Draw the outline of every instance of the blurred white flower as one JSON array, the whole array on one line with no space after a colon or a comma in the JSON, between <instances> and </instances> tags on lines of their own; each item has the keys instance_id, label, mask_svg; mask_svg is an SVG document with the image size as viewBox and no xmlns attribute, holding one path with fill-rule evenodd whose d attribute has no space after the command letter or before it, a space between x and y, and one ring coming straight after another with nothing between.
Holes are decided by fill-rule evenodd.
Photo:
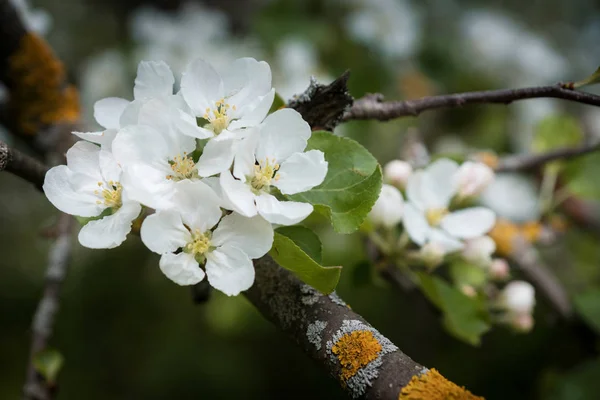
<instances>
[{"instance_id":1,"label":"blurred white flower","mask_svg":"<svg viewBox=\"0 0 600 400\"><path fill-rule=\"evenodd\" d=\"M251 260L263 256L270 249L273 239L273 230L270 223L260 217L246 218L234 213L221 218L220 199L207 185L201 182L186 181L180 184L174 197L176 208L160 211L147 217L142 225L141 232L142 241L151 250L161 255L159 266L162 272L170 279L180 285L192 285L201 281L206 273L199 267L206 261L205 269L210 285L230 296L238 294L252 285L254 280L254 268Z\"/></svg>"},{"instance_id":2,"label":"blurred white flower","mask_svg":"<svg viewBox=\"0 0 600 400\"><path fill-rule=\"evenodd\" d=\"M462 198L478 196L494 179L494 173L492 169L483 163L466 161L459 168L454 177L454 181L456 186L457 195Z\"/></svg>"},{"instance_id":3,"label":"blurred white flower","mask_svg":"<svg viewBox=\"0 0 600 400\"><path fill-rule=\"evenodd\" d=\"M392 160L385 165L383 169L383 177L384 181L400 189L404 189L407 183L410 176L412 175L413 169L411 165L408 162L400 160Z\"/></svg>"},{"instance_id":4,"label":"blurred white flower","mask_svg":"<svg viewBox=\"0 0 600 400\"><path fill-rule=\"evenodd\" d=\"M402 220L404 204L403 196L399 190L395 187L387 184L383 184L379 197L368 215L369 220L378 226L382 226L388 228L392 228L398 224Z\"/></svg>"},{"instance_id":5,"label":"blurred white flower","mask_svg":"<svg viewBox=\"0 0 600 400\"><path fill-rule=\"evenodd\" d=\"M503 289L499 297L499 305L505 309L510 313L521 314L531 314L535 304L535 291L532 285L524 281L512 281Z\"/></svg>"},{"instance_id":6,"label":"blurred white flower","mask_svg":"<svg viewBox=\"0 0 600 400\"><path fill-rule=\"evenodd\" d=\"M489 273L490 277L494 280L500 280L498 281L504 280L508 278L510 274L510 268L508 263L505 259L501 258L497 258L492 260L489 269Z\"/></svg>"},{"instance_id":7,"label":"blurred white flower","mask_svg":"<svg viewBox=\"0 0 600 400\"><path fill-rule=\"evenodd\" d=\"M425 243L433 241L439 243L449 252L455 251L463 248L463 244L459 239L472 239L483 235L491 229L495 222L495 214L489 209L482 207L474 207L451 212L447 209L456 192L454 177L458 170L458 166L455 162L448 159L439 159L424 170L416 171L409 179L407 186L407 194L408 202L405 206L404 225L411 239L422 247Z\"/></svg>"},{"instance_id":8,"label":"blurred white flower","mask_svg":"<svg viewBox=\"0 0 600 400\"><path fill-rule=\"evenodd\" d=\"M500 217L508 219L515 222L523 222L531 220L538 220L540 212L536 187L531 180L518 174L510 173L502 173L496 175L495 179L481 195L479 199L482 204L491 209Z\"/></svg>"},{"instance_id":9,"label":"blurred white flower","mask_svg":"<svg viewBox=\"0 0 600 400\"><path fill-rule=\"evenodd\" d=\"M60 210L66 213L82 217L99 217L108 210L108 214L89 222L80 230L79 240L82 245L89 248L113 248L120 245L126 238L131 229L132 221L137 218L141 211L141 205L124 195L121 180L122 170L110 152L104 150L92 143L81 141L74 144L66 153L67 164L54 167L47 172L43 186L44 192L51 203Z\"/></svg>"},{"instance_id":10,"label":"blurred white flower","mask_svg":"<svg viewBox=\"0 0 600 400\"><path fill-rule=\"evenodd\" d=\"M488 235L466 240L465 245L461 252L463 258L473 264L486 268L492 264L492 254L495 252L496 248L495 242Z\"/></svg>"},{"instance_id":11,"label":"blurred white flower","mask_svg":"<svg viewBox=\"0 0 600 400\"><path fill-rule=\"evenodd\" d=\"M448 253L448 249L438 242L432 241L422 246L419 251L419 255L424 264L429 268L432 269L440 265L444 259L445 255Z\"/></svg>"},{"instance_id":12,"label":"blurred white flower","mask_svg":"<svg viewBox=\"0 0 600 400\"><path fill-rule=\"evenodd\" d=\"M328 164L325 160L323 152L316 150L304 151L311 133L310 127L294 109L282 109L268 116L260 127L259 132L248 137L240 143L236 156L233 174L227 169L220 174L220 185L226 202L225 207L229 207L240 214L249 217L259 214L272 224L291 225L304 220L313 210L312 204L292 201L281 201L271 194L271 186L275 187L283 194L293 194L306 191L322 183L327 173Z\"/></svg>"},{"instance_id":13,"label":"blurred white flower","mask_svg":"<svg viewBox=\"0 0 600 400\"><path fill-rule=\"evenodd\" d=\"M43 36L48 33L52 25L52 16L45 10L32 8L27 0L10 0L17 11L27 30L32 31Z\"/></svg>"},{"instance_id":14,"label":"blurred white flower","mask_svg":"<svg viewBox=\"0 0 600 400\"><path fill-rule=\"evenodd\" d=\"M354 0L353 2L356 6L356 10L347 17L346 28L355 39L370 47L375 48L390 58L406 58L413 54L419 42L421 34L420 18L408 0Z\"/></svg>"}]
</instances>

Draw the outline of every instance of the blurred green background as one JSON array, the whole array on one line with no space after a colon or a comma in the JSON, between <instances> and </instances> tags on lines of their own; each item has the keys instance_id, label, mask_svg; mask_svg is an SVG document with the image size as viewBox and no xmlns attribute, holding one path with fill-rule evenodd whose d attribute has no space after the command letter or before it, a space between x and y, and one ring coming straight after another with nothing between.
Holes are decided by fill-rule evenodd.
<instances>
[{"instance_id":1,"label":"blurred green background","mask_svg":"<svg viewBox=\"0 0 600 400\"><path fill-rule=\"evenodd\" d=\"M88 124L93 127L92 107L95 100L109 96L131 97L136 66L140 59L165 59L178 74L188 61L200 55L217 64L246 55L270 61L276 89L287 98L305 89L312 74L325 82L351 69L350 89L356 98L367 92L381 92L393 100L460 91L532 85L582 79L600 65L600 6L590 0L513 1L305 0L240 1L38 0L25 12L32 28L43 33L67 65L73 81L79 86ZM209 302L194 306L189 289L174 285L158 270L158 257L145 249L137 237L132 237L120 248L98 252L76 246L51 344L66 357L59 379L59 399L121 399L346 398L339 387L240 296L232 299L214 291ZM344 265L338 293L358 312L414 359L488 399L594 399L600 397L600 363L597 359L597 336L581 321L562 323L542 300L537 302L534 331L522 336L497 327L484 337L480 347L472 347L451 337L443 330L436 310L417 292L405 293L353 268L366 257L358 235L338 236L320 219L311 220L324 244L324 265ZM41 233L55 222L57 213L39 192L12 176L0 174L0 325L0 399L20 397L29 349L31 319L42 290L49 242ZM353 137L367 147L382 163L399 156L403 136L409 127L419 128L433 152L467 152L472 148L493 150L499 153L527 151L537 122L550 115L569 114L576 118L588 136L600 136L600 110L551 100L534 100L509 106L481 106L429 113L388 123L356 122L339 127L335 133ZM597 234L573 228L558 244L548 250L553 267L572 295L600 285L600 257ZM600 168L600 159L592 157L587 162L592 178ZM19 148L20 142L4 133L2 137Z\"/></svg>"}]
</instances>

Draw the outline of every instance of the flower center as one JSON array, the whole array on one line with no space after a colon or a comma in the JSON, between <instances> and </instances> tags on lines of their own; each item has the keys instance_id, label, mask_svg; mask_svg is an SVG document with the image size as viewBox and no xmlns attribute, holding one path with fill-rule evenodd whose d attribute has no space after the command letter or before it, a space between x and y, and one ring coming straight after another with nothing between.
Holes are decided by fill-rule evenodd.
<instances>
[{"instance_id":1,"label":"flower center","mask_svg":"<svg viewBox=\"0 0 600 400\"><path fill-rule=\"evenodd\" d=\"M103 204L107 207L117 209L122 206L122 186L119 182L115 182L111 180L107 184L103 182L97 182L99 189L93 192L103 200L96 200L96 204Z\"/></svg>"},{"instance_id":2,"label":"flower center","mask_svg":"<svg viewBox=\"0 0 600 400\"><path fill-rule=\"evenodd\" d=\"M253 189L257 191L266 190L270 187L272 180L278 181L279 175L277 172L280 168L279 164L277 164L275 159L271 160L267 159L254 166L254 175L251 180L250 183Z\"/></svg>"},{"instance_id":3,"label":"flower center","mask_svg":"<svg viewBox=\"0 0 600 400\"><path fill-rule=\"evenodd\" d=\"M433 208L435 209L430 209L425 212L425 215L426 219L430 226L438 226L443 218L450 212L445 208Z\"/></svg>"},{"instance_id":4,"label":"flower center","mask_svg":"<svg viewBox=\"0 0 600 400\"><path fill-rule=\"evenodd\" d=\"M168 160L173 173L166 176L167 179L171 180L180 181L180 180L198 178L198 173L195 162L193 160L185 151L182 156L180 155L175 156L172 160Z\"/></svg>"},{"instance_id":5,"label":"flower center","mask_svg":"<svg viewBox=\"0 0 600 400\"><path fill-rule=\"evenodd\" d=\"M225 99L221 99L215 103L215 108L211 109L207 108L203 118L210 122L208 128L213 130L213 131L217 136L219 134L228 127L230 120L229 116L227 114L229 109L236 110L236 105L231 106L229 103L225 103Z\"/></svg>"},{"instance_id":6,"label":"flower center","mask_svg":"<svg viewBox=\"0 0 600 400\"><path fill-rule=\"evenodd\" d=\"M203 256L209 249L211 244L210 241L211 237L209 232L204 232L203 234L200 230L196 229L192 233L192 239L183 249L184 252L192 254L194 257Z\"/></svg>"}]
</instances>

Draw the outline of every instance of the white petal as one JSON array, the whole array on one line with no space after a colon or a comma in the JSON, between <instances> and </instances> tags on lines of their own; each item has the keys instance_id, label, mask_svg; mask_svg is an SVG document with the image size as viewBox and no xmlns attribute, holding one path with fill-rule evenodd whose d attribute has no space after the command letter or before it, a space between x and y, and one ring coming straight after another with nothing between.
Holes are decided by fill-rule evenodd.
<instances>
[{"instance_id":1,"label":"white petal","mask_svg":"<svg viewBox=\"0 0 600 400\"><path fill-rule=\"evenodd\" d=\"M191 240L191 236L188 230L183 224L180 214L175 210L167 210L163 211L159 211L145 218L141 228L140 234L142 242L152 251L159 254L172 253L184 246Z\"/></svg>"},{"instance_id":2,"label":"white petal","mask_svg":"<svg viewBox=\"0 0 600 400\"><path fill-rule=\"evenodd\" d=\"M132 221L135 220L141 211L141 207L139 203L135 202L129 202L123 204L115 213L98 220L90 221L80 230L78 238L80 243L85 247L97 249L104 248L113 248L118 246L125 240L127 235L131 230Z\"/></svg>"},{"instance_id":3,"label":"white petal","mask_svg":"<svg viewBox=\"0 0 600 400\"><path fill-rule=\"evenodd\" d=\"M458 170L458 164L452 160L446 159L439 159L425 169L425 180L424 178L425 191L432 194L431 202L428 204L428 208L438 208L447 207L449 204L456 191L456 188L454 184L454 176Z\"/></svg>"},{"instance_id":4,"label":"white petal","mask_svg":"<svg viewBox=\"0 0 600 400\"><path fill-rule=\"evenodd\" d=\"M161 271L171 280L181 286L193 285L203 280L205 276L204 272L200 267L198 263L191 254L182 252L178 254L169 253L162 255L159 264Z\"/></svg>"},{"instance_id":5,"label":"white petal","mask_svg":"<svg viewBox=\"0 0 600 400\"><path fill-rule=\"evenodd\" d=\"M280 189L281 193L286 194L293 194L306 191L322 183L327 173L328 164L325 160L323 152L318 150L312 150L305 153L294 153L282 163L278 173L279 177L278 180L274 181L273 185Z\"/></svg>"},{"instance_id":6,"label":"white petal","mask_svg":"<svg viewBox=\"0 0 600 400\"><path fill-rule=\"evenodd\" d=\"M104 182L120 182L122 171L120 166L115 159L113 154L110 152L105 150L101 150L99 154L99 166Z\"/></svg>"},{"instance_id":7,"label":"white petal","mask_svg":"<svg viewBox=\"0 0 600 400\"><path fill-rule=\"evenodd\" d=\"M94 105L94 117L101 126L107 129L118 129L120 125L119 121L122 113L128 105L130 101L120 98L112 97L99 100Z\"/></svg>"},{"instance_id":8,"label":"white petal","mask_svg":"<svg viewBox=\"0 0 600 400\"><path fill-rule=\"evenodd\" d=\"M241 250L231 246L223 246L207 254L206 272L210 284L215 288L230 296L238 295L242 291L249 289L252 285L254 281L255 273L252 262L248 256Z\"/></svg>"},{"instance_id":9,"label":"white petal","mask_svg":"<svg viewBox=\"0 0 600 400\"><path fill-rule=\"evenodd\" d=\"M186 102L194 113L198 116L204 115L206 108L214 108L214 102L223 98L224 94L223 82L215 69L209 64L200 58L190 63L183 74L181 85L181 92Z\"/></svg>"},{"instance_id":10,"label":"white petal","mask_svg":"<svg viewBox=\"0 0 600 400\"><path fill-rule=\"evenodd\" d=\"M264 120L268 113L274 100L275 90L273 89L268 94L258 98L235 114L237 118L229 124L229 129L232 130L257 126Z\"/></svg>"},{"instance_id":11,"label":"white petal","mask_svg":"<svg viewBox=\"0 0 600 400\"><path fill-rule=\"evenodd\" d=\"M121 183L123 187L123 195L129 199L137 201L147 206L158 210L170 208L174 206L172 199L175 192L176 183L172 180L166 179L166 172L149 165L141 164L136 164L125 167L121 179Z\"/></svg>"},{"instance_id":12,"label":"white petal","mask_svg":"<svg viewBox=\"0 0 600 400\"><path fill-rule=\"evenodd\" d=\"M92 217L100 215L105 207L97 204L98 197L93 195L94 188L90 187L90 192L75 190L69 181L72 175L71 171L65 165L61 165L51 168L46 174L43 186L43 190L48 199L55 207L64 212L73 215L85 217Z\"/></svg>"},{"instance_id":13,"label":"white petal","mask_svg":"<svg viewBox=\"0 0 600 400\"><path fill-rule=\"evenodd\" d=\"M444 217L440 224L441 228L453 236L464 239L472 239L483 235L489 231L494 226L496 218L494 212L484 207L474 207L453 212Z\"/></svg>"},{"instance_id":14,"label":"white petal","mask_svg":"<svg viewBox=\"0 0 600 400\"><path fill-rule=\"evenodd\" d=\"M397 225L402 219L404 211L404 201L401 192L395 187L387 184L383 184L380 194L376 202L370 211L368 217L375 225L379 225L391 228Z\"/></svg>"},{"instance_id":15,"label":"white petal","mask_svg":"<svg viewBox=\"0 0 600 400\"><path fill-rule=\"evenodd\" d=\"M233 163L236 146L236 141L233 140L219 141L214 140L209 140L203 150L203 152L196 165L197 166L198 174L203 177L211 176L222 172L229 169Z\"/></svg>"},{"instance_id":16,"label":"white petal","mask_svg":"<svg viewBox=\"0 0 600 400\"><path fill-rule=\"evenodd\" d=\"M144 101L140 100L134 100L126 107L121 115L119 122L121 127L125 127L129 125L133 125L138 123L140 110L144 103Z\"/></svg>"},{"instance_id":17,"label":"white petal","mask_svg":"<svg viewBox=\"0 0 600 400\"><path fill-rule=\"evenodd\" d=\"M219 224L212 237L211 244L215 246L223 246L230 245L240 249L252 259L260 258L269 251L272 246L273 240L273 229L270 223L261 217L257 216L250 218L244 217L236 213L232 213L224 217Z\"/></svg>"},{"instance_id":18,"label":"white petal","mask_svg":"<svg viewBox=\"0 0 600 400\"><path fill-rule=\"evenodd\" d=\"M255 199L258 212L268 221L274 224L287 225L292 225L300 222L310 215L313 210L313 206L307 203L287 201L280 201L270 194L263 193Z\"/></svg>"},{"instance_id":19,"label":"white petal","mask_svg":"<svg viewBox=\"0 0 600 400\"><path fill-rule=\"evenodd\" d=\"M464 247L464 244L458 240L452 237L440 229L432 228L429 233L429 242L438 245L443 249L444 253L449 253L454 252L460 250Z\"/></svg>"},{"instance_id":20,"label":"white petal","mask_svg":"<svg viewBox=\"0 0 600 400\"><path fill-rule=\"evenodd\" d=\"M192 116L181 110L177 110L178 112L178 118L175 119L175 126L179 131L181 133L185 135L200 139L204 139L209 138L214 136L214 132L204 128L197 126L196 118Z\"/></svg>"},{"instance_id":21,"label":"white petal","mask_svg":"<svg viewBox=\"0 0 600 400\"><path fill-rule=\"evenodd\" d=\"M281 162L294 153L303 151L306 147L307 141L311 135L311 130L308 124L297 111L286 108L275 112L267 117L260 129L260 133L261 137L256 152L257 160L262 161L262 160L275 158L276 162Z\"/></svg>"},{"instance_id":22,"label":"white petal","mask_svg":"<svg viewBox=\"0 0 600 400\"><path fill-rule=\"evenodd\" d=\"M422 246L427 240L431 229L423 213L418 210L412 203L406 203L404 209L404 226L412 241Z\"/></svg>"},{"instance_id":23,"label":"white petal","mask_svg":"<svg viewBox=\"0 0 600 400\"><path fill-rule=\"evenodd\" d=\"M255 196L249 185L233 178L230 171L223 171L220 176L220 183L223 197L226 201L223 207L231 206L231 209L246 217L254 217L257 213L257 209L255 203Z\"/></svg>"},{"instance_id":24,"label":"white petal","mask_svg":"<svg viewBox=\"0 0 600 400\"><path fill-rule=\"evenodd\" d=\"M174 156L174 154L169 154L169 148L163 135L158 131L152 127L144 125L131 125L120 130L113 142L113 146L112 150L116 160L123 166L126 166L139 163L145 163L150 164L159 161L167 162L170 156Z\"/></svg>"},{"instance_id":25,"label":"white petal","mask_svg":"<svg viewBox=\"0 0 600 400\"><path fill-rule=\"evenodd\" d=\"M98 181L102 179L100 171L99 157L100 149L97 145L83 141L78 141L66 152L66 158L69 169L75 173L86 175L93 181Z\"/></svg>"},{"instance_id":26,"label":"white petal","mask_svg":"<svg viewBox=\"0 0 600 400\"><path fill-rule=\"evenodd\" d=\"M97 132L72 132L77 136L87 141L97 144L101 145L102 149L110 151L112 146L112 143L117 134L118 130L114 129L106 129L105 131Z\"/></svg>"},{"instance_id":27,"label":"white petal","mask_svg":"<svg viewBox=\"0 0 600 400\"><path fill-rule=\"evenodd\" d=\"M217 224L222 215L220 207L220 200L216 193L207 185L200 181L195 181L185 180L176 183L175 188L175 193L172 198L175 209L179 212L184 223L192 229L198 229L202 232L209 230Z\"/></svg>"},{"instance_id":28,"label":"white petal","mask_svg":"<svg viewBox=\"0 0 600 400\"><path fill-rule=\"evenodd\" d=\"M244 139L239 141L236 148L233 175L237 178L245 182L246 178L254 175L254 168L256 160L255 157L255 152L260 136L255 132Z\"/></svg>"},{"instance_id":29,"label":"white petal","mask_svg":"<svg viewBox=\"0 0 600 400\"><path fill-rule=\"evenodd\" d=\"M140 99L158 97L165 97L173 94L174 76L169 66L163 61L141 61L138 66L134 89L134 99Z\"/></svg>"},{"instance_id":30,"label":"white petal","mask_svg":"<svg viewBox=\"0 0 600 400\"><path fill-rule=\"evenodd\" d=\"M267 94L271 89L271 73L269 65L263 61L260 62L252 58L241 58L236 60L226 68L224 69L223 73L224 95L228 98L228 102L242 108L259 97Z\"/></svg>"}]
</instances>

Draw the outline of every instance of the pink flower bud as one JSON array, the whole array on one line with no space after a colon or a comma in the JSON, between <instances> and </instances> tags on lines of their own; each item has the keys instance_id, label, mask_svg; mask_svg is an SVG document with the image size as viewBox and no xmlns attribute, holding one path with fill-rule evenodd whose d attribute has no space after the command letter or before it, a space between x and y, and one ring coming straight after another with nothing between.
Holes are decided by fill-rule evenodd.
<instances>
[{"instance_id":1,"label":"pink flower bud","mask_svg":"<svg viewBox=\"0 0 600 400\"><path fill-rule=\"evenodd\" d=\"M454 183L459 197L470 197L477 196L482 193L485 188L494 180L494 173L492 169L483 163L467 161L460 166L454 178Z\"/></svg>"},{"instance_id":2,"label":"pink flower bud","mask_svg":"<svg viewBox=\"0 0 600 400\"><path fill-rule=\"evenodd\" d=\"M505 259L497 258L492 260L489 270L490 277L495 280L504 280L508 278L510 273L509 263Z\"/></svg>"},{"instance_id":3,"label":"pink flower bud","mask_svg":"<svg viewBox=\"0 0 600 400\"><path fill-rule=\"evenodd\" d=\"M495 241L488 236L482 236L476 238L467 240L461 254L465 260L481 267L487 268L492 262L491 256L496 249Z\"/></svg>"},{"instance_id":4,"label":"pink flower bud","mask_svg":"<svg viewBox=\"0 0 600 400\"><path fill-rule=\"evenodd\" d=\"M398 160L394 160L389 162L384 166L383 173L384 181L401 189L405 187L407 182L413 171L412 166L408 163L404 161Z\"/></svg>"}]
</instances>

